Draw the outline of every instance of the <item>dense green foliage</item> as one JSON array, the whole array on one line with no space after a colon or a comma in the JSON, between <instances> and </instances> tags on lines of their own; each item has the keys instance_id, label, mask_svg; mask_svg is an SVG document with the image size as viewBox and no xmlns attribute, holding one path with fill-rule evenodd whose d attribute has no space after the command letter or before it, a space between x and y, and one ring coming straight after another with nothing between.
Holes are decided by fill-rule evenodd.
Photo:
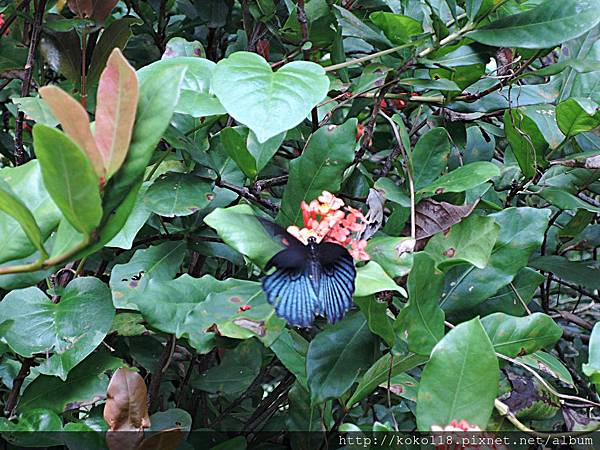
<instances>
[{"instance_id":1,"label":"dense green foliage","mask_svg":"<svg viewBox=\"0 0 600 450\"><path fill-rule=\"evenodd\" d=\"M600 327L595 327L600 287L600 0L21 0L0 2L0 395L2 436L18 447L64 445L70 448L255 448L317 449L326 439L337 449L339 432L427 431L462 420L485 431L564 432L600 429ZM253 216L269 217L283 226L302 225L301 202L314 200L328 190L369 219L368 261L358 261L353 309L336 325L319 318L311 329L292 328L269 305L260 282L266 262L282 247ZM135 431L126 446L119 438L85 433L29 435L15 431Z\"/></svg>"}]
</instances>

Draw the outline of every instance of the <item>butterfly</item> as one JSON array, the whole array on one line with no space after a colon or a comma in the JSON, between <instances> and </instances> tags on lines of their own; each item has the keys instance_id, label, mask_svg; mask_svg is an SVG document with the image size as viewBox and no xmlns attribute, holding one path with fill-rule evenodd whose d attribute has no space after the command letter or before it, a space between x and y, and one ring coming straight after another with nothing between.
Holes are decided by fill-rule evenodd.
<instances>
[{"instance_id":1,"label":"butterfly","mask_svg":"<svg viewBox=\"0 0 600 450\"><path fill-rule=\"evenodd\" d=\"M276 271L263 278L262 285L269 303L274 306L277 315L288 321L291 325L299 327L310 327L317 315L324 316L331 324L339 321L350 308L355 287L356 271L352 257L345 247L331 242L318 242L315 237L309 237L306 245L286 231L271 223L270 228L275 228L275 234L283 235L285 248L273 256L268 262L265 268L266 273L275 266Z\"/></svg>"}]
</instances>

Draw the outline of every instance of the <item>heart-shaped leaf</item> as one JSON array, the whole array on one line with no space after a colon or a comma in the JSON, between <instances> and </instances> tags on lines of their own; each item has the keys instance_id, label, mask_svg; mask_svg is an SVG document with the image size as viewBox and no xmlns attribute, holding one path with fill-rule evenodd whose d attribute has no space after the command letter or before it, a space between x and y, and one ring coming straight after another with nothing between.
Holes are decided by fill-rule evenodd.
<instances>
[{"instance_id":1,"label":"heart-shaped leaf","mask_svg":"<svg viewBox=\"0 0 600 450\"><path fill-rule=\"evenodd\" d=\"M313 107L325 98L329 88L329 81L322 67L311 62L297 61L287 64L274 73L268 62L255 53L237 52L218 63L213 73L211 88L229 114L239 122L247 126L254 132L261 143L282 132L295 127L305 119Z\"/></svg>"},{"instance_id":2,"label":"heart-shaped leaf","mask_svg":"<svg viewBox=\"0 0 600 450\"><path fill-rule=\"evenodd\" d=\"M168 217L185 216L190 215L206 207L214 197L211 184L196 176L191 174L171 172L162 175L152 184L146 193L144 199L146 205L153 212L161 216Z\"/></svg>"},{"instance_id":3,"label":"heart-shaped leaf","mask_svg":"<svg viewBox=\"0 0 600 450\"><path fill-rule=\"evenodd\" d=\"M108 287L96 278L77 278L68 285L63 294L59 303L55 304L40 290L34 287L10 292L0 304L0 316L5 322L3 337L14 351L29 358L33 353L54 352L52 356L41 364L39 368L41 373L58 376L65 381L69 371L95 349L110 329L115 312Z\"/></svg>"}]
</instances>

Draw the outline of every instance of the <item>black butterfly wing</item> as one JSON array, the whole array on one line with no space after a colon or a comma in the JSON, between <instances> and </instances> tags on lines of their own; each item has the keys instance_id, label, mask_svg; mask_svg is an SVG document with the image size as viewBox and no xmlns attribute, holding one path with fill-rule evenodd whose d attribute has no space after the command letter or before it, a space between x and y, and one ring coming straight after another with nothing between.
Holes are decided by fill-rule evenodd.
<instances>
[{"instance_id":1,"label":"black butterfly wing","mask_svg":"<svg viewBox=\"0 0 600 450\"><path fill-rule=\"evenodd\" d=\"M263 278L262 282L262 286L267 296L268 302L273 305L278 316L287 320L291 325L301 327L310 327L314 320L315 315L319 312L319 299L309 276L308 269L308 265L305 264L301 267L279 268L273 273ZM290 250L282 250L275 258L282 253L286 253Z\"/></svg>"},{"instance_id":2,"label":"black butterfly wing","mask_svg":"<svg viewBox=\"0 0 600 450\"><path fill-rule=\"evenodd\" d=\"M337 244L325 242L318 245L318 254L321 270L318 286L318 296L320 303L320 310L326 317L330 323L334 323L342 319L345 313L349 310L352 305L352 298L355 288L356 269L352 258L347 249Z\"/></svg>"}]
</instances>

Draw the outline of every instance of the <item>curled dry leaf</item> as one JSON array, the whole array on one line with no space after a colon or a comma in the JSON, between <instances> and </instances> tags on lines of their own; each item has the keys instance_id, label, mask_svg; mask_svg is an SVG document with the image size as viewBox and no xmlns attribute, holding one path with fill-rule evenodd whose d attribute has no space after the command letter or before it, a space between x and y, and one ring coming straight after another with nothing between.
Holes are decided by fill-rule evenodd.
<instances>
[{"instance_id":1,"label":"curled dry leaf","mask_svg":"<svg viewBox=\"0 0 600 450\"><path fill-rule=\"evenodd\" d=\"M378 229L382 226L384 217L384 212L385 196L383 191L375 188L370 188L366 203L368 207L368 211L365 216L366 221L366 227L359 235L359 240L367 240L376 233Z\"/></svg>"},{"instance_id":2,"label":"curled dry leaf","mask_svg":"<svg viewBox=\"0 0 600 450\"><path fill-rule=\"evenodd\" d=\"M147 395L147 389L143 379L138 373L121 367L114 373L109 384L107 392L107 399L104 410L104 418L110 428L106 438L109 450L118 450L135 449L143 440L143 428L150 428L150 419L148 414ZM128 433L119 433L124 431Z\"/></svg>"},{"instance_id":3,"label":"curled dry leaf","mask_svg":"<svg viewBox=\"0 0 600 450\"><path fill-rule=\"evenodd\" d=\"M455 224L459 222L473 211L478 201L471 204L467 204L460 206L455 205L445 202L440 202L430 199L424 199L415 207L416 217L416 236L417 240L423 240L441 231L445 231ZM404 230L404 234L410 234L410 230L407 226Z\"/></svg>"}]
</instances>

